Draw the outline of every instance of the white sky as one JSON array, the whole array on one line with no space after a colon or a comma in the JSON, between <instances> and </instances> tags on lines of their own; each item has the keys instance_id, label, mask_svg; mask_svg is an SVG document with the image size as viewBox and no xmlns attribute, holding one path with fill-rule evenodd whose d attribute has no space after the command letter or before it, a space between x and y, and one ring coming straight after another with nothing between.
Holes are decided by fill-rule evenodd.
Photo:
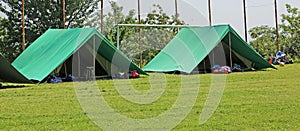
<instances>
[{"instance_id":1,"label":"white sky","mask_svg":"<svg viewBox=\"0 0 300 131\"><path fill-rule=\"evenodd\" d=\"M211 0L212 16L212 24L229 24L244 38L244 28L243 5L243 0ZM274 0L246 0L247 16L247 23L248 29L256 26L263 25L275 26ZM194 25L208 25L208 0L178 0L178 11L180 15L180 19L184 20L187 24ZM153 9L152 6L154 4L158 4L162 6L165 11L169 14L175 14L175 0L141 0L141 12L144 16ZM280 15L286 12L285 4L289 3L293 7L300 8L300 0L277 0L278 14L278 18L280 18ZM127 13L131 9L137 9L137 0L115 0L119 5L123 6Z\"/></svg>"},{"instance_id":2,"label":"white sky","mask_svg":"<svg viewBox=\"0 0 300 131\"><path fill-rule=\"evenodd\" d=\"M212 20L213 24L229 24L244 38L244 32L243 9L242 0L211 0L212 16ZM274 16L274 0L246 0L248 25L248 29L257 26L261 25L265 25L274 26L275 21ZM194 25L208 25L208 7L207 0L178 0L178 11L180 15L180 19L184 20L187 24ZM162 6L165 11L169 14L175 14L175 0L141 0L141 13L143 17L153 9L153 4L158 4ZM300 0L277 0L278 6L278 14L280 19L280 14L286 13L285 4L289 3L294 7L300 8ZM119 5L124 7L124 13L127 13L131 9L137 9L137 0L115 0ZM108 0L104 0L105 9L105 13L110 11ZM1 18L4 14L0 14Z\"/></svg>"}]
</instances>

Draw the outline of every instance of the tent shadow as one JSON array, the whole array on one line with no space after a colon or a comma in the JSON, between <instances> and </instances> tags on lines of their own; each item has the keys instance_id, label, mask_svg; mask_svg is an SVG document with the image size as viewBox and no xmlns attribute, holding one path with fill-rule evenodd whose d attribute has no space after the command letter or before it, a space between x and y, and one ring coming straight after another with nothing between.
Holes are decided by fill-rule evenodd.
<instances>
[{"instance_id":1,"label":"tent shadow","mask_svg":"<svg viewBox=\"0 0 300 131\"><path fill-rule=\"evenodd\" d=\"M2 85L1 87L0 85L0 90L2 89L6 89L19 88L23 88L27 86L23 85Z\"/></svg>"}]
</instances>

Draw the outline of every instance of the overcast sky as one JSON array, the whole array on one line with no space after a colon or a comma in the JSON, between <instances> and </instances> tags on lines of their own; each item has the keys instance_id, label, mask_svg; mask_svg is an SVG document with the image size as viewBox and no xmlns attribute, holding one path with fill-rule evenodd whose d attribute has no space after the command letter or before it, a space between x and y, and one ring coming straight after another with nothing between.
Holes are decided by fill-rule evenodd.
<instances>
[{"instance_id":1,"label":"overcast sky","mask_svg":"<svg viewBox=\"0 0 300 131\"><path fill-rule=\"evenodd\" d=\"M213 24L229 24L244 38L244 30L243 11L242 0L211 0L212 14L212 18ZM275 21L274 16L274 0L246 0L248 25L248 29L257 26L261 25L265 25L274 26ZM208 7L207 0L178 0L178 11L180 15L180 19L184 20L187 24L194 25L208 25ZM158 4L162 6L165 11L169 14L175 14L175 6L174 0L141 0L141 11L142 17L149 13L153 8L152 4ZM294 7L300 8L300 0L277 0L278 4L278 13L280 19L280 14L286 13L285 4L290 4ZM135 9L137 10L137 0L115 0L119 5L124 7L124 12L128 13L128 10ZM105 2L105 13L110 11L108 0L104 0ZM0 16L4 17L1 13Z\"/></svg>"},{"instance_id":2,"label":"overcast sky","mask_svg":"<svg viewBox=\"0 0 300 131\"><path fill-rule=\"evenodd\" d=\"M244 30L243 7L243 0L211 0L212 16L212 20L213 24L229 24L244 38ZM275 26L274 0L246 0L247 16L247 23L248 29L256 26L263 25ZM180 19L191 25L208 25L208 0L178 0L178 10L180 15ZM141 0L141 4L142 14L144 15L151 11L153 4L160 4L164 8L167 13L174 14L175 12L175 0ZM278 14L280 19L280 14L286 13L285 4L290 4L294 7L300 8L300 0L277 0ZM137 8L137 0L115 0L126 10Z\"/></svg>"}]
</instances>

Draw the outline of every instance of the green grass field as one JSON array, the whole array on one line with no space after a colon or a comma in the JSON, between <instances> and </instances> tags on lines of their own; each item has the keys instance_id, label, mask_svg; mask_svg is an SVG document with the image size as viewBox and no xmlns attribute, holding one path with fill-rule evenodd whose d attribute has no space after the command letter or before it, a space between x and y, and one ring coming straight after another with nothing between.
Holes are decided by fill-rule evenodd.
<instances>
[{"instance_id":1,"label":"green grass field","mask_svg":"<svg viewBox=\"0 0 300 131\"><path fill-rule=\"evenodd\" d=\"M206 123L199 125L199 117L209 92L211 81L211 74L203 74L199 75L199 80L201 84L196 103L186 118L172 130L300 130L300 64L294 64L280 67L276 70L271 69L253 72L233 73L226 76L226 86L220 104L214 114ZM100 130L102 129L92 122L81 107L78 101L73 83L61 83L59 84L49 84L31 85L21 88L9 88L0 90L0 130ZM138 119L145 119L154 117L166 111L171 107L178 97L181 75L166 75L167 79L167 86L165 91L159 99L155 103L139 105L123 99L119 94L115 88L112 80L100 80L96 82L99 85L100 93L115 111L127 117ZM134 88L142 92L147 92L149 89L149 77L144 77L139 79L129 80ZM194 76L182 76L185 77L195 77ZM124 80L118 80L119 83Z\"/></svg>"}]
</instances>

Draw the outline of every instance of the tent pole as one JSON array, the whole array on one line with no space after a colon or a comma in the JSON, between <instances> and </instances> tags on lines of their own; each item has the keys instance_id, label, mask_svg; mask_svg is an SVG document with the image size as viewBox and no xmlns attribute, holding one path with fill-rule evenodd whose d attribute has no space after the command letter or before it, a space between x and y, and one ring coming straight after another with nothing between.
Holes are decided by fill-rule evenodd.
<instances>
[{"instance_id":1,"label":"tent pole","mask_svg":"<svg viewBox=\"0 0 300 131\"><path fill-rule=\"evenodd\" d=\"M215 65L215 54L214 50L212 51L213 55L213 65Z\"/></svg>"},{"instance_id":2,"label":"tent pole","mask_svg":"<svg viewBox=\"0 0 300 131\"><path fill-rule=\"evenodd\" d=\"M248 38L247 25L247 17L246 4L246 0L243 0L244 16L244 26L245 30L244 28L245 34L245 38L246 42L248 42Z\"/></svg>"},{"instance_id":3,"label":"tent pole","mask_svg":"<svg viewBox=\"0 0 300 131\"><path fill-rule=\"evenodd\" d=\"M66 16L65 12L66 14L65 9L65 0L62 0L62 9L63 13L62 11L63 15L63 28L66 29L66 24L65 26L66 20Z\"/></svg>"},{"instance_id":4,"label":"tent pole","mask_svg":"<svg viewBox=\"0 0 300 131\"><path fill-rule=\"evenodd\" d=\"M93 40L93 70L92 74L95 78L96 63L95 65L96 57L96 46L95 45L96 41L96 37L94 35Z\"/></svg>"},{"instance_id":5,"label":"tent pole","mask_svg":"<svg viewBox=\"0 0 300 131\"><path fill-rule=\"evenodd\" d=\"M204 27L200 25L156 25L142 24L117 24L118 26L133 27L164 27L171 28L175 27L178 28L193 27Z\"/></svg>"},{"instance_id":6,"label":"tent pole","mask_svg":"<svg viewBox=\"0 0 300 131\"><path fill-rule=\"evenodd\" d=\"M143 51L143 49L141 39L142 36L140 35L142 35L141 30L139 27L139 38L140 52L140 68L142 68L142 63L143 55L142 57Z\"/></svg>"},{"instance_id":7,"label":"tent pole","mask_svg":"<svg viewBox=\"0 0 300 131\"><path fill-rule=\"evenodd\" d=\"M64 63L64 67L65 73L64 71L66 78L68 76L67 71L66 60Z\"/></svg>"},{"instance_id":8,"label":"tent pole","mask_svg":"<svg viewBox=\"0 0 300 131\"><path fill-rule=\"evenodd\" d=\"M24 4L25 4L24 0L22 0L22 51L26 50L25 49L25 26L24 13Z\"/></svg>"},{"instance_id":9,"label":"tent pole","mask_svg":"<svg viewBox=\"0 0 300 131\"><path fill-rule=\"evenodd\" d=\"M104 2L103 4L104 0L101 0L101 6L100 4L101 12L101 33L103 34L104 33L103 28L103 22L104 20L103 21L104 17L103 19L104 13L103 9L104 7Z\"/></svg>"},{"instance_id":10,"label":"tent pole","mask_svg":"<svg viewBox=\"0 0 300 131\"><path fill-rule=\"evenodd\" d=\"M209 20L209 26L212 26L212 19L211 6L211 0L208 0L208 6Z\"/></svg>"},{"instance_id":11,"label":"tent pole","mask_svg":"<svg viewBox=\"0 0 300 131\"><path fill-rule=\"evenodd\" d=\"M276 38L277 48L277 52L281 51L280 50L280 46L279 35L279 31L278 27L279 29L278 24L278 17L277 4L277 0L274 0L275 12L275 22L276 26L275 24L276 28L275 26L276 30Z\"/></svg>"},{"instance_id":12,"label":"tent pole","mask_svg":"<svg viewBox=\"0 0 300 131\"><path fill-rule=\"evenodd\" d=\"M63 22L63 28L66 29L66 25L65 22L66 24L66 20L65 7L65 0L62 0L62 8ZM67 77L67 73L66 60L64 63L64 68L66 77Z\"/></svg>"},{"instance_id":13,"label":"tent pole","mask_svg":"<svg viewBox=\"0 0 300 131\"><path fill-rule=\"evenodd\" d=\"M203 61L204 65L204 73L208 73L206 71L206 66L205 57L204 59L204 63Z\"/></svg>"},{"instance_id":14,"label":"tent pole","mask_svg":"<svg viewBox=\"0 0 300 131\"><path fill-rule=\"evenodd\" d=\"M138 42L139 40L140 52L140 65L139 63L141 69L142 67L142 58L143 60L142 53L143 53L142 48L143 50L141 39L142 36L141 29L139 26L139 38ZM141 24L141 15L140 17L141 12L140 7L141 7L140 2L140 0L138 0L138 24Z\"/></svg>"},{"instance_id":15,"label":"tent pole","mask_svg":"<svg viewBox=\"0 0 300 131\"><path fill-rule=\"evenodd\" d=\"M78 70L78 77L81 77L80 68L81 63L80 62L80 51L78 50L77 54L78 64L78 68L77 66Z\"/></svg>"},{"instance_id":16,"label":"tent pole","mask_svg":"<svg viewBox=\"0 0 300 131\"><path fill-rule=\"evenodd\" d=\"M175 22L176 20L175 25L178 25L179 24L178 17L179 17L178 12L178 2L179 1L175 0ZM176 28L176 32L180 31L179 30L179 28Z\"/></svg>"},{"instance_id":17,"label":"tent pole","mask_svg":"<svg viewBox=\"0 0 300 131\"><path fill-rule=\"evenodd\" d=\"M119 38L120 36L119 29L120 31L119 25L118 23L117 28L117 49L119 49L119 40L120 42Z\"/></svg>"},{"instance_id":18,"label":"tent pole","mask_svg":"<svg viewBox=\"0 0 300 131\"><path fill-rule=\"evenodd\" d=\"M230 66L231 68L233 64L232 63L232 54L231 43L232 45L231 38L231 33L229 31L229 47L230 61Z\"/></svg>"},{"instance_id":19,"label":"tent pole","mask_svg":"<svg viewBox=\"0 0 300 131\"><path fill-rule=\"evenodd\" d=\"M178 11L178 2L179 1L175 0L175 21L176 21L175 25L178 25L178 16L179 18Z\"/></svg>"}]
</instances>

